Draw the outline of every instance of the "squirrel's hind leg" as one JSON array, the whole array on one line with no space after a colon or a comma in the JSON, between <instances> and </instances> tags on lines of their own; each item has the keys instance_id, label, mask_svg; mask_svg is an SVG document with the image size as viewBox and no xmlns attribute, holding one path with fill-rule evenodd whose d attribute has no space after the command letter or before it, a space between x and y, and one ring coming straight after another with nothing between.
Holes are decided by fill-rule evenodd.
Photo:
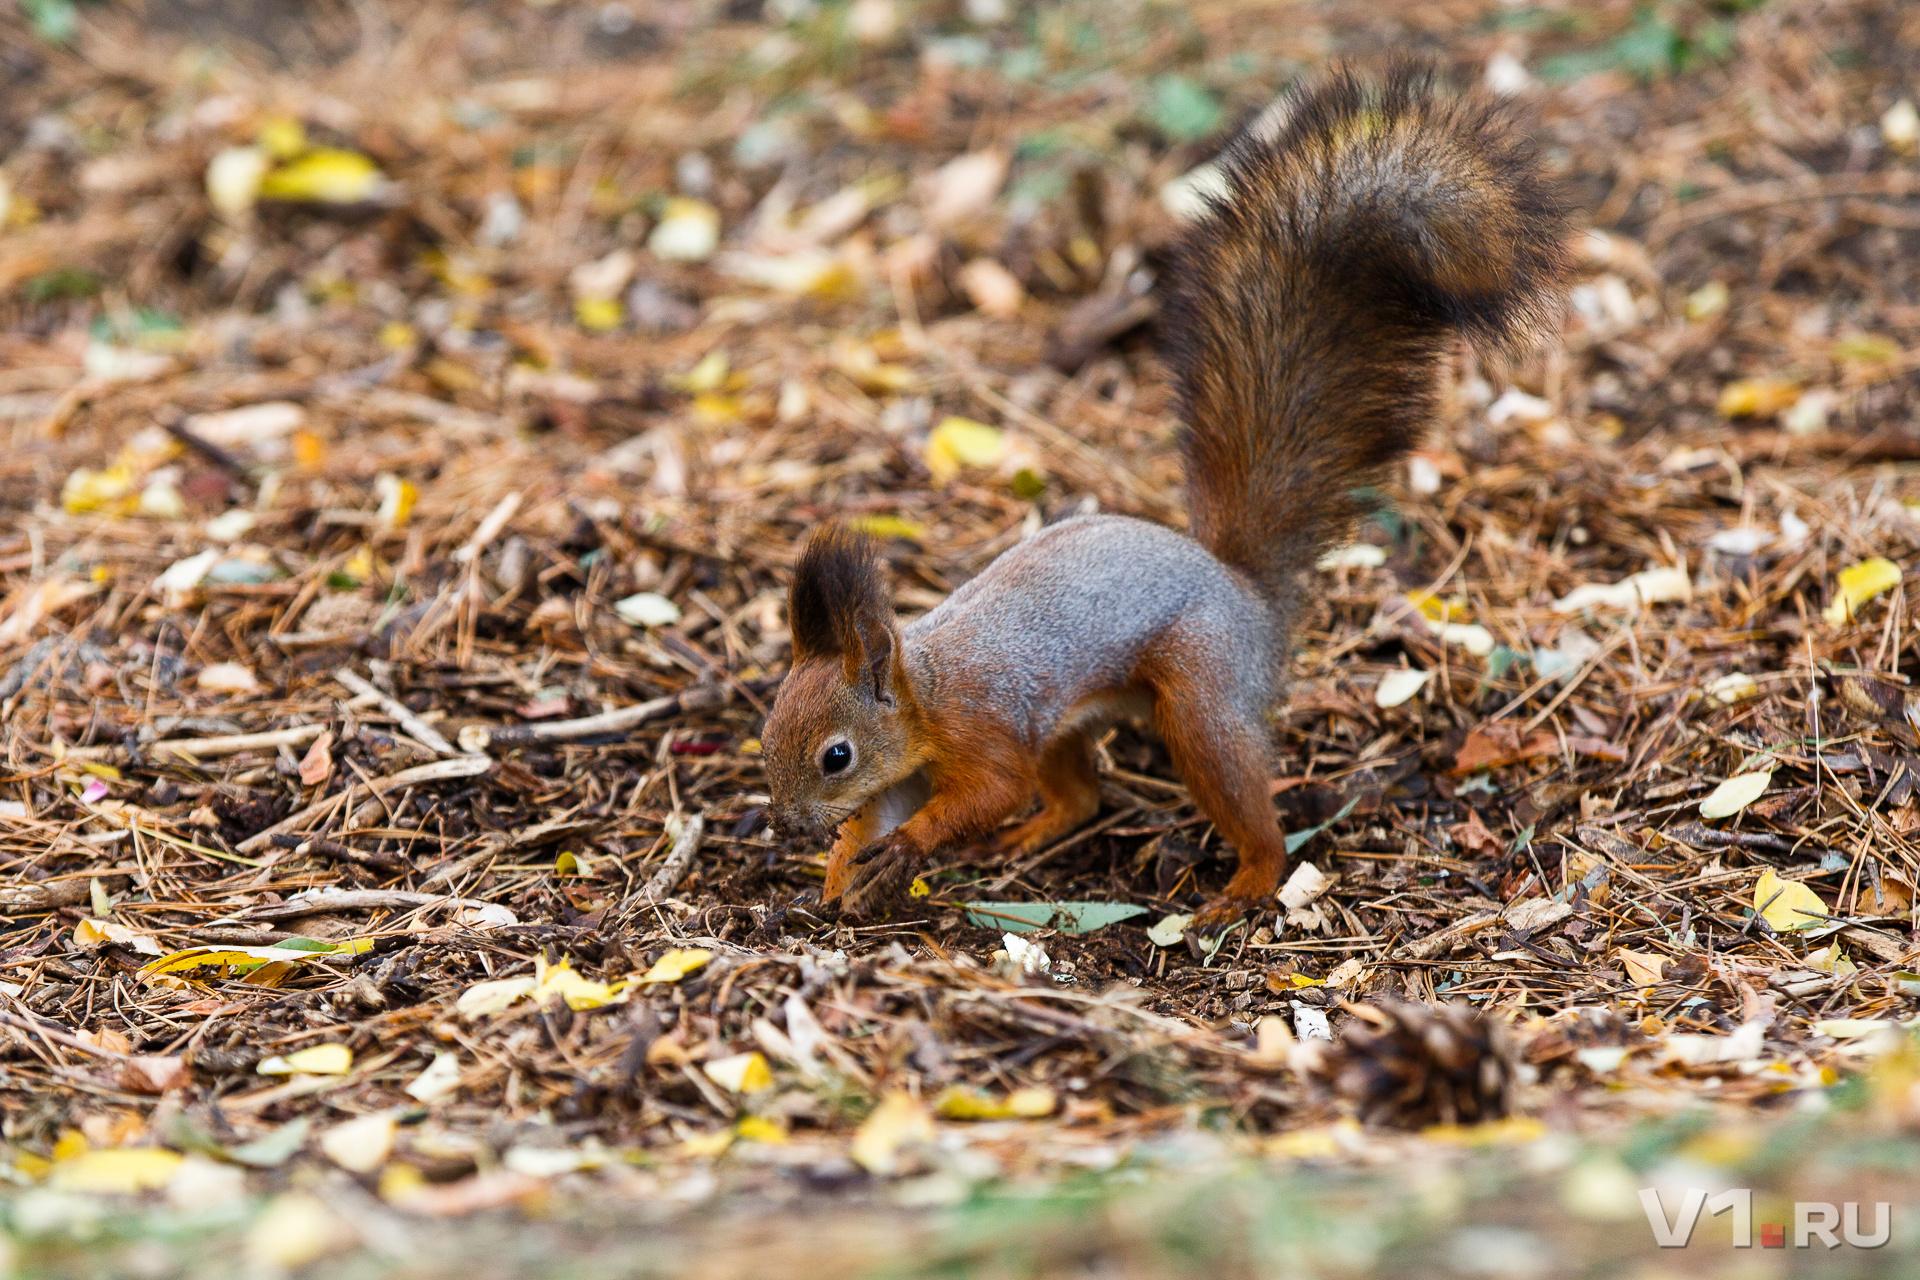
<instances>
[{"instance_id":1,"label":"squirrel's hind leg","mask_svg":"<svg viewBox=\"0 0 1920 1280\"><path fill-rule=\"evenodd\" d=\"M1268 731L1264 722L1239 710L1229 692L1207 684L1204 676L1188 670L1158 682L1154 723L1195 803L1239 854L1239 867L1220 895L1204 905L1193 923L1200 928L1229 924L1251 911L1271 907L1286 860L1285 843L1270 799Z\"/></svg>"},{"instance_id":2,"label":"squirrel's hind leg","mask_svg":"<svg viewBox=\"0 0 1920 1280\"><path fill-rule=\"evenodd\" d=\"M1022 857L1034 854L1075 830L1099 811L1100 790L1092 739L1083 732L1066 733L1044 749L1037 763L1037 780L1042 809L1032 817L996 836L990 845L992 854L1003 857Z\"/></svg>"}]
</instances>

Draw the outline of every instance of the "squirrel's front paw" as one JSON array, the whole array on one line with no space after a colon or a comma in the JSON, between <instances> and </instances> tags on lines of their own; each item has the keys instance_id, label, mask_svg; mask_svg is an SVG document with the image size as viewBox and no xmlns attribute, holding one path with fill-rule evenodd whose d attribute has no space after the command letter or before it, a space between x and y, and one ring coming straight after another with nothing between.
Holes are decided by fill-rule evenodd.
<instances>
[{"instance_id":1,"label":"squirrel's front paw","mask_svg":"<svg viewBox=\"0 0 1920 1280\"><path fill-rule=\"evenodd\" d=\"M904 900L907 888L921 861L921 851L912 840L896 831L868 845L852 859L852 880L841 899L847 911L855 915L875 915Z\"/></svg>"}]
</instances>

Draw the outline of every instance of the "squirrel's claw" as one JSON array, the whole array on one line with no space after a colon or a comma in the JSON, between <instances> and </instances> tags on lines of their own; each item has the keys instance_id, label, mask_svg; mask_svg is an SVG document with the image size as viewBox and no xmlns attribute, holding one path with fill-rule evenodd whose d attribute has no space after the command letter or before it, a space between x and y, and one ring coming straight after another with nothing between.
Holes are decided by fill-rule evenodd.
<instances>
[{"instance_id":1,"label":"squirrel's claw","mask_svg":"<svg viewBox=\"0 0 1920 1280\"><path fill-rule=\"evenodd\" d=\"M859 915L872 915L903 899L908 885L921 860L920 849L897 831L871 843L852 858L849 863L862 869L839 899L848 913Z\"/></svg>"}]
</instances>

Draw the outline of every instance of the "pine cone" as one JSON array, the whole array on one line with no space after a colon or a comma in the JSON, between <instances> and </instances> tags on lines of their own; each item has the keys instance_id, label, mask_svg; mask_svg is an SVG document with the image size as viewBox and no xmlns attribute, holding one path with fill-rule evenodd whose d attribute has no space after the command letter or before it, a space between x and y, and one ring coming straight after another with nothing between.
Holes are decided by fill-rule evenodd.
<instances>
[{"instance_id":1,"label":"pine cone","mask_svg":"<svg viewBox=\"0 0 1920 1280\"><path fill-rule=\"evenodd\" d=\"M1501 1118L1512 1110L1521 1063L1503 1024L1463 1004L1430 1006L1394 1002L1381 1006L1351 1006L1356 1017L1310 1070L1311 1076L1341 1099L1353 1105L1364 1123L1418 1129L1435 1123L1464 1124Z\"/></svg>"}]
</instances>

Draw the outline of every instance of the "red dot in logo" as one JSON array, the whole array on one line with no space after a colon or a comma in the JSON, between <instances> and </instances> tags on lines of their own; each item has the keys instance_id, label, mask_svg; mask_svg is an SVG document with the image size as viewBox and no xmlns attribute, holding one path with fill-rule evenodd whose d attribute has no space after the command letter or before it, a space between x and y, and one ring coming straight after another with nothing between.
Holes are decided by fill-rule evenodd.
<instances>
[{"instance_id":1,"label":"red dot in logo","mask_svg":"<svg viewBox=\"0 0 1920 1280\"><path fill-rule=\"evenodd\" d=\"M1785 1228L1783 1224L1776 1224L1769 1223L1760 1225L1760 1244L1766 1248L1785 1248Z\"/></svg>"}]
</instances>

